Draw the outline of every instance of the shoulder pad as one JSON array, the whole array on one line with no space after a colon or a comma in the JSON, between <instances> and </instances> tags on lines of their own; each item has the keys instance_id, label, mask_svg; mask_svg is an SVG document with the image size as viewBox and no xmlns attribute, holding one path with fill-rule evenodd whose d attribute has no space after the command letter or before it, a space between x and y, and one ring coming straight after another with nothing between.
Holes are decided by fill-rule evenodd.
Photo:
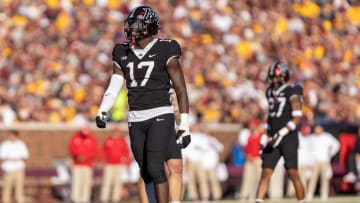
<instances>
[{"instance_id":1,"label":"shoulder pad","mask_svg":"<svg viewBox=\"0 0 360 203\"><path fill-rule=\"evenodd\" d=\"M295 94L302 95L303 93L303 89L301 85L296 84L292 84L291 87L293 93Z\"/></svg>"},{"instance_id":2,"label":"shoulder pad","mask_svg":"<svg viewBox=\"0 0 360 203\"><path fill-rule=\"evenodd\" d=\"M165 50L166 50L167 54L167 58L174 57L172 56L177 56L177 57L181 56L181 48L177 41L176 40L166 39L159 39L160 46Z\"/></svg>"},{"instance_id":3,"label":"shoulder pad","mask_svg":"<svg viewBox=\"0 0 360 203\"><path fill-rule=\"evenodd\" d=\"M117 45L119 45L119 46L128 48L130 44L129 42L123 42Z\"/></svg>"},{"instance_id":4,"label":"shoulder pad","mask_svg":"<svg viewBox=\"0 0 360 203\"><path fill-rule=\"evenodd\" d=\"M114 51L121 52L121 53L127 50L128 48L129 50L129 44L128 42L124 42L122 43L116 44L114 48Z\"/></svg>"},{"instance_id":5,"label":"shoulder pad","mask_svg":"<svg viewBox=\"0 0 360 203\"><path fill-rule=\"evenodd\" d=\"M158 42L159 42L165 46L171 46L180 47L179 43L175 40L169 39L159 39Z\"/></svg>"}]
</instances>

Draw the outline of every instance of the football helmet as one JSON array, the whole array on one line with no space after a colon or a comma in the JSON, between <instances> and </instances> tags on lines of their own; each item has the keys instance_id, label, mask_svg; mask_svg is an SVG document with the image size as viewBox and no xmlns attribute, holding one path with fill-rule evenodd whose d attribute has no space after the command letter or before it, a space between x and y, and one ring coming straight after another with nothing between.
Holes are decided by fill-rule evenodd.
<instances>
[{"instance_id":1,"label":"football helmet","mask_svg":"<svg viewBox=\"0 0 360 203\"><path fill-rule=\"evenodd\" d=\"M271 84L277 86L279 86L288 82L290 78L289 69L289 67L285 64L279 61L275 61L270 65L268 70L267 81Z\"/></svg>"},{"instance_id":2,"label":"football helmet","mask_svg":"<svg viewBox=\"0 0 360 203\"><path fill-rule=\"evenodd\" d=\"M159 29L159 18L156 12L151 8L147 6L138 6L131 10L128 16L124 22L124 30L126 37L129 41L133 39L138 40L154 35L156 35Z\"/></svg>"}]
</instances>

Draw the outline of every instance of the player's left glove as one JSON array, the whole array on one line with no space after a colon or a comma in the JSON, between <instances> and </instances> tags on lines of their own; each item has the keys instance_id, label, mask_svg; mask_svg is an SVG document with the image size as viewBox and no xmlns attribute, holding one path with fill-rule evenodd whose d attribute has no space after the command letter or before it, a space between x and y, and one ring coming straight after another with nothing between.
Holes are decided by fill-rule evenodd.
<instances>
[{"instance_id":1,"label":"player's left glove","mask_svg":"<svg viewBox=\"0 0 360 203\"><path fill-rule=\"evenodd\" d=\"M176 141L177 145L181 147L181 148L185 148L190 144L191 140L191 138L189 130L188 114L186 113L181 113L180 116L180 124L178 128L177 136L177 140Z\"/></svg>"}]
</instances>

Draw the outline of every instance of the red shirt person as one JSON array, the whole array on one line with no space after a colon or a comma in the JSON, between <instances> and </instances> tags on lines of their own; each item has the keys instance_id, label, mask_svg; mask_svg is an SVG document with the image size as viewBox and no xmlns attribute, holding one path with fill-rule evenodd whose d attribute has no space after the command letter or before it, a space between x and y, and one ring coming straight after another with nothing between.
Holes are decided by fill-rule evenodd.
<instances>
[{"instance_id":1,"label":"red shirt person","mask_svg":"<svg viewBox=\"0 0 360 203\"><path fill-rule=\"evenodd\" d=\"M115 126L113 130L112 134L106 137L103 144L103 156L106 162L106 164L114 164L114 165L118 164L129 165L131 161L130 151L128 143L126 139L122 133L120 131L119 127Z\"/></svg>"},{"instance_id":2,"label":"red shirt person","mask_svg":"<svg viewBox=\"0 0 360 203\"><path fill-rule=\"evenodd\" d=\"M249 126L250 132L250 136L248 137L248 141L246 145L245 146L244 151L247 159L259 158L260 156L260 141L263 134L263 132L261 128L259 127L261 123L261 121L257 119L254 119L250 121Z\"/></svg>"},{"instance_id":3,"label":"red shirt person","mask_svg":"<svg viewBox=\"0 0 360 203\"><path fill-rule=\"evenodd\" d=\"M96 158L97 154L98 144L97 146L97 141L94 135L91 134L90 129L87 125L86 127L82 128L82 130L73 134L69 143L69 152L72 158L73 162L74 165L85 166L87 166L92 167Z\"/></svg>"},{"instance_id":4,"label":"red shirt person","mask_svg":"<svg viewBox=\"0 0 360 203\"><path fill-rule=\"evenodd\" d=\"M249 133L246 144L244 148L246 159L243 171L243 175L242 184L240 192L240 199L255 199L256 189L256 185L260 177L261 171L260 145L260 141L263 133L261 125L261 121L255 118L250 121L248 125Z\"/></svg>"}]
</instances>

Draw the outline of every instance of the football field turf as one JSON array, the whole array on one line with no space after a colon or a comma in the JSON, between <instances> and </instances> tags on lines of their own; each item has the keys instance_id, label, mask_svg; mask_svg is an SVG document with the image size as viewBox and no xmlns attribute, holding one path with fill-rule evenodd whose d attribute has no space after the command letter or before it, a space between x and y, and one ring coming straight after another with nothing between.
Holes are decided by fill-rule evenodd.
<instances>
[{"instance_id":1,"label":"football field turf","mask_svg":"<svg viewBox=\"0 0 360 203\"><path fill-rule=\"evenodd\" d=\"M328 201L325 202L326 203L360 203L360 195L359 197L353 196L355 197L347 196L345 197L330 197ZM296 199L280 199L276 200L265 200L264 203L295 203L297 202ZM209 201L209 203L253 203L256 201L250 201L230 200L224 200L222 201ZM314 199L310 201L306 201L306 203L324 203L324 202L317 198ZM206 202L192 201L185 201L183 202L194 203L204 203ZM122 203L134 203L136 202L129 201L125 201Z\"/></svg>"}]
</instances>

